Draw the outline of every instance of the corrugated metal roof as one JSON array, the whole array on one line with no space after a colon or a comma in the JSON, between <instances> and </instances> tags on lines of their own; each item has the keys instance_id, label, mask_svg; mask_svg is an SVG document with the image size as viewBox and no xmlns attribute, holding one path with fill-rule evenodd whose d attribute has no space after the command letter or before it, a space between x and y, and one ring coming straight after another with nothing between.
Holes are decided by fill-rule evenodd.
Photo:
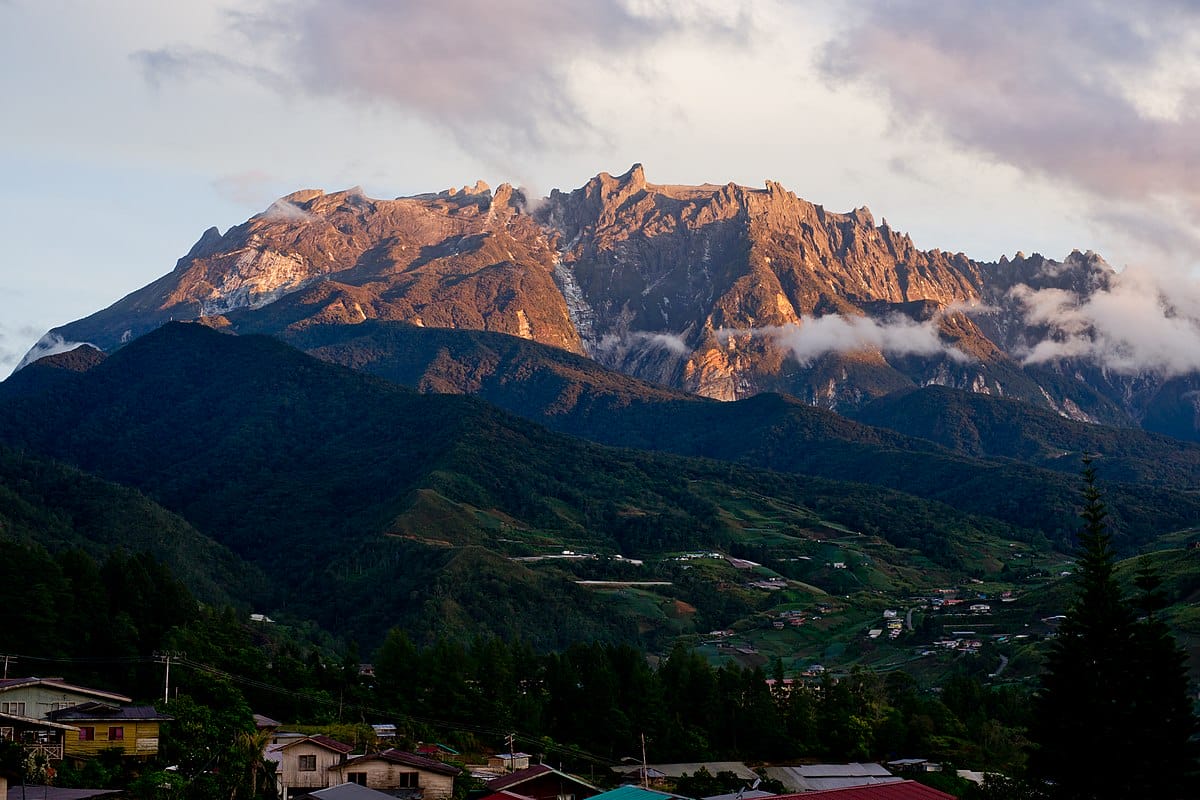
<instances>
[{"instance_id":1,"label":"corrugated metal roof","mask_svg":"<svg viewBox=\"0 0 1200 800\"><path fill-rule=\"evenodd\" d=\"M563 778L597 792L598 788L578 777L561 771L544 764L537 764L509 774L501 776L487 782L487 789L496 792L513 787L547 774L555 774Z\"/></svg>"},{"instance_id":2,"label":"corrugated metal roof","mask_svg":"<svg viewBox=\"0 0 1200 800\"><path fill-rule=\"evenodd\" d=\"M499 777L487 782L488 790L499 791L554 771L552 767L542 764L537 764L514 772L510 774Z\"/></svg>"},{"instance_id":3,"label":"corrugated metal roof","mask_svg":"<svg viewBox=\"0 0 1200 800\"><path fill-rule=\"evenodd\" d=\"M730 772L742 779L751 781L761 777L742 762L732 762L728 761L718 762L707 762L667 763L669 764L656 763L646 765L651 769L656 769L666 776L676 778L686 775L694 775L701 769L706 770L709 774L714 776L721 772ZM612 767L612 771L622 774L641 770L641 764L627 764L616 767Z\"/></svg>"},{"instance_id":4,"label":"corrugated metal roof","mask_svg":"<svg viewBox=\"0 0 1200 800\"><path fill-rule=\"evenodd\" d=\"M16 786L8 787L6 795L7 800L63 800L85 800L112 795L120 794L123 790L115 789L90 789L68 788L38 785Z\"/></svg>"},{"instance_id":5,"label":"corrugated metal roof","mask_svg":"<svg viewBox=\"0 0 1200 800\"><path fill-rule=\"evenodd\" d=\"M952 795L911 780L902 780L896 782L812 792L776 796L775 800L955 800Z\"/></svg>"},{"instance_id":6,"label":"corrugated metal roof","mask_svg":"<svg viewBox=\"0 0 1200 800\"><path fill-rule=\"evenodd\" d=\"M83 706L76 706L49 712L48 717L56 720L77 722L90 721L122 721L127 720L150 721L171 721L173 717L160 713L152 706L132 706L116 707L98 704Z\"/></svg>"},{"instance_id":7,"label":"corrugated metal roof","mask_svg":"<svg viewBox=\"0 0 1200 800\"><path fill-rule=\"evenodd\" d=\"M0 679L0 692L15 688L36 685L43 685L55 688L112 700L123 703L132 703L132 698L110 692L88 688L68 683L58 677L43 678L35 677Z\"/></svg>"},{"instance_id":8,"label":"corrugated metal roof","mask_svg":"<svg viewBox=\"0 0 1200 800\"><path fill-rule=\"evenodd\" d=\"M854 762L843 764L825 764L805 765L789 768L797 770L803 777L839 777L862 776L890 776L891 774L886 768L879 764L873 763L859 763Z\"/></svg>"},{"instance_id":9,"label":"corrugated metal roof","mask_svg":"<svg viewBox=\"0 0 1200 800\"><path fill-rule=\"evenodd\" d=\"M595 796L589 800L671 800L684 797L682 796L630 785L626 785Z\"/></svg>"},{"instance_id":10,"label":"corrugated metal roof","mask_svg":"<svg viewBox=\"0 0 1200 800\"><path fill-rule=\"evenodd\" d=\"M888 777L866 776L850 776L846 777L828 777L806 778L801 780L800 792L806 792L832 790L860 786L877 785L900 782L904 778L893 776Z\"/></svg>"},{"instance_id":11,"label":"corrugated metal roof","mask_svg":"<svg viewBox=\"0 0 1200 800\"><path fill-rule=\"evenodd\" d=\"M309 741L317 743L330 749L342 753L348 753L353 750L353 746L339 741L323 734L317 734L309 737Z\"/></svg>"},{"instance_id":12,"label":"corrugated metal roof","mask_svg":"<svg viewBox=\"0 0 1200 800\"><path fill-rule=\"evenodd\" d=\"M534 800L534 798L508 790L501 790L483 796L477 800Z\"/></svg>"},{"instance_id":13,"label":"corrugated metal roof","mask_svg":"<svg viewBox=\"0 0 1200 800\"><path fill-rule=\"evenodd\" d=\"M760 790L745 790L745 791L729 793L702 798L702 800L759 800L762 798L773 797L772 793Z\"/></svg>"},{"instance_id":14,"label":"corrugated metal roof","mask_svg":"<svg viewBox=\"0 0 1200 800\"><path fill-rule=\"evenodd\" d=\"M48 719L40 719L10 714L0 713L0 721L5 721L34 727L47 728L59 730L70 731L79 730L76 726L58 723Z\"/></svg>"},{"instance_id":15,"label":"corrugated metal roof","mask_svg":"<svg viewBox=\"0 0 1200 800\"><path fill-rule=\"evenodd\" d=\"M318 734L294 738L290 741L282 742L272 745L270 749L281 750L295 746L302 743L311 743L340 754L347 754L353 750L353 746L341 742L323 734Z\"/></svg>"},{"instance_id":16,"label":"corrugated metal roof","mask_svg":"<svg viewBox=\"0 0 1200 800\"><path fill-rule=\"evenodd\" d=\"M317 790L298 796L297 800L310 797L320 800L395 800L394 796L353 783L344 783L335 786Z\"/></svg>"},{"instance_id":17,"label":"corrugated metal roof","mask_svg":"<svg viewBox=\"0 0 1200 800\"><path fill-rule=\"evenodd\" d=\"M461 773L461 769L435 759L432 759L416 754L394 749L390 749L377 753L355 757L346 762L346 766L369 760L380 760L412 767L446 775L455 776Z\"/></svg>"},{"instance_id":18,"label":"corrugated metal roof","mask_svg":"<svg viewBox=\"0 0 1200 800\"><path fill-rule=\"evenodd\" d=\"M785 789L791 792L803 792L898 781L887 769L878 764L848 763L844 764L823 764L769 767L764 770L767 776L782 783Z\"/></svg>"}]
</instances>

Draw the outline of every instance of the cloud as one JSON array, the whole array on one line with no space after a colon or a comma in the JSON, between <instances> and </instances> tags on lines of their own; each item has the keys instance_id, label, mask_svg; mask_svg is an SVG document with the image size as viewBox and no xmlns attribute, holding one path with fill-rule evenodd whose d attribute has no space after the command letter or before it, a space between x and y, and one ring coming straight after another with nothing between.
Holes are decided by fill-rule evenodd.
<instances>
[{"instance_id":1,"label":"cloud","mask_svg":"<svg viewBox=\"0 0 1200 800\"><path fill-rule=\"evenodd\" d=\"M260 216L269 220L304 222L312 219L313 215L294 203L281 198L273 202Z\"/></svg>"},{"instance_id":2,"label":"cloud","mask_svg":"<svg viewBox=\"0 0 1200 800\"><path fill-rule=\"evenodd\" d=\"M246 76L277 88L351 100L383 103L410 111L449 130L462 144L558 146L596 132L596 121L588 117L574 70L579 63L612 67L653 52L657 44L675 35L697 35L710 40L736 40L746 30L748 15L716 2L683 5L629 0L450 0L434 3L387 2L383 0L279 0L261 10L230 14L231 28L251 46L234 55L172 46L134 54L152 84L220 70ZM248 64L247 58L265 59L266 63Z\"/></svg>"},{"instance_id":3,"label":"cloud","mask_svg":"<svg viewBox=\"0 0 1200 800\"><path fill-rule=\"evenodd\" d=\"M621 335L609 334L604 336L596 345L596 350L605 354L609 354L617 352L624 353L635 348L646 349L661 349L679 357L686 357L693 352L681 335L657 332L639 331L628 331Z\"/></svg>"},{"instance_id":4,"label":"cloud","mask_svg":"<svg viewBox=\"0 0 1200 800\"><path fill-rule=\"evenodd\" d=\"M1193 212L1200 211L1200 17L1200 6L1176 0L1154 0L1133 4L1111 0L1082 3L1047 3L1042 0L1013 0L1003 3L975 2L929 3L918 0L868 0L855 18L825 49L820 69L833 82L852 81L877 89L889 103L895 125L931 125L953 142L969 150L1084 191L1099 211L1131 201L1156 207L1182 203ZM1164 216L1174 232L1194 225L1195 214Z\"/></svg>"},{"instance_id":5,"label":"cloud","mask_svg":"<svg viewBox=\"0 0 1200 800\"><path fill-rule=\"evenodd\" d=\"M1168 378L1200 369L1200 286L1187 275L1132 267L1114 276L1107 286L1084 296L1062 289L1035 290L1021 283L1010 291L1010 297L1019 303L1026 323L1047 330L1047 335L1022 355L1026 364L1048 363L1064 359L1086 359L1119 374L1153 373Z\"/></svg>"},{"instance_id":6,"label":"cloud","mask_svg":"<svg viewBox=\"0 0 1200 800\"><path fill-rule=\"evenodd\" d=\"M819 317L802 317L799 325L792 324L751 329L721 329L716 332L718 339L725 341L738 336L768 337L789 351L802 366L808 367L818 358L829 353L861 352L873 350L896 356L913 355L931 356L944 355L958 361L970 360L966 354L940 339L939 318L918 322L903 316L893 316L880 320L869 317L852 317L837 315L827 315Z\"/></svg>"},{"instance_id":7,"label":"cloud","mask_svg":"<svg viewBox=\"0 0 1200 800\"><path fill-rule=\"evenodd\" d=\"M18 364L23 354L23 349L28 341L35 340L43 330L30 325L23 325L14 327L0 322L0 367L12 367Z\"/></svg>"},{"instance_id":8,"label":"cloud","mask_svg":"<svg viewBox=\"0 0 1200 800\"><path fill-rule=\"evenodd\" d=\"M279 90L287 90L290 84L284 75L274 70L209 50L189 47L167 47L159 49L136 51L129 56L140 68L145 80L156 90L167 89L172 82L188 79L204 79L223 74L230 74L266 85Z\"/></svg>"},{"instance_id":9,"label":"cloud","mask_svg":"<svg viewBox=\"0 0 1200 800\"><path fill-rule=\"evenodd\" d=\"M68 342L60 335L53 332L48 332L37 341L24 356L17 365L14 371L19 370L43 357L71 351L87 342Z\"/></svg>"}]
</instances>

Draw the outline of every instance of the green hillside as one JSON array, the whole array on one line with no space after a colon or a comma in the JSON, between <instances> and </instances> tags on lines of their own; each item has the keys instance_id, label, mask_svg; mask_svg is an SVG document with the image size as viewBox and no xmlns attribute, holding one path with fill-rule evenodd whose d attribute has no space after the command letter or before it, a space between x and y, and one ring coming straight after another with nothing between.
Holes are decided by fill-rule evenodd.
<instances>
[{"instance_id":1,"label":"green hillside","mask_svg":"<svg viewBox=\"0 0 1200 800\"><path fill-rule=\"evenodd\" d=\"M1137 431L1074 423L1022 404L936 387L891 397L872 407L882 427L873 427L780 395L764 394L738 402L722 403L674 392L607 370L591 360L515 337L486 332L420 328L399 323L369 321L357 326L314 326L286 334L286 340L319 357L429 392L469 393L551 428L606 444L731 461L755 467L845 481L869 483L946 504L969 514L991 517L1066 550L1072 543L1080 454L1096 453L1119 536L1116 545L1128 553L1148 545L1165 532L1200 521L1200 500L1191 489L1200 478L1200 447Z\"/></svg>"},{"instance_id":2,"label":"green hillside","mask_svg":"<svg viewBox=\"0 0 1200 800\"><path fill-rule=\"evenodd\" d=\"M758 471L717 462L613 449L552 433L472 398L426 395L311 358L267 337L230 337L200 326L174 324L136 341L55 391L53 404L40 397L12 398L0 408L0 439L138 489L265 572L281 613L314 619L336 633L374 642L393 623L427 634L519 630L541 647L582 639L631 640L643 634L633 616L601 614L596 594L578 586L569 570L533 570L507 557L574 549L634 557L698 547L729 548L752 538L763 519L794 535L835 525L874 536L954 569L965 569L972 539L1008 537L1009 527L879 488ZM714 626L743 608L709 611Z\"/></svg>"}]
</instances>

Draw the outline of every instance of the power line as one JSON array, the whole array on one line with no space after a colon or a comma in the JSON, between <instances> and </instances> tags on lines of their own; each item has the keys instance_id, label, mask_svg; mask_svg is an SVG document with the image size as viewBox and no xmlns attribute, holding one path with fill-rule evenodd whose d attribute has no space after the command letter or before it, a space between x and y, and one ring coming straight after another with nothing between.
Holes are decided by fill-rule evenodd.
<instances>
[{"instance_id":1,"label":"power line","mask_svg":"<svg viewBox=\"0 0 1200 800\"><path fill-rule=\"evenodd\" d=\"M298 697L313 703L334 707L340 702L327 696L299 690L287 689L278 685L228 672L217 667L188 658L185 653L174 651L167 653L163 651L150 656L70 657L42 657L17 654L6 657L12 660L35 661L45 663L92 664L170 663L222 678L237 684L292 697ZM511 735L517 740L536 745L546 751L606 766L613 765L615 761L594 754L576 746L551 742L527 733L513 731L509 728L497 728L465 722L456 722L359 704L350 704L348 708L361 714L366 714L424 725L446 731L462 731L505 739Z\"/></svg>"}]
</instances>

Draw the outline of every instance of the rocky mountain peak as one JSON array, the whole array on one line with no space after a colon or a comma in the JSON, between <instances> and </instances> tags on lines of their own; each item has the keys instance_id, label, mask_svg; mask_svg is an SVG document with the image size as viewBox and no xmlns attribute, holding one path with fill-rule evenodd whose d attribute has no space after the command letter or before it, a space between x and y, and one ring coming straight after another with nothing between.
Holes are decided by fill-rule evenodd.
<instances>
[{"instance_id":1,"label":"rocky mountain peak","mask_svg":"<svg viewBox=\"0 0 1200 800\"><path fill-rule=\"evenodd\" d=\"M318 325L352 325L373 319L406 321L420 326L498 331L584 354L629 374L717 398L731 399L781 390L830 408L860 404L873 396L909 386L936 383L1024 397L1068 409L1100 401L1031 378L1019 359L1045 332L1027 323L1016 288L1065 290L1084 296L1108 285L1114 271L1095 252L1073 252L1060 262L1023 252L990 265L936 249L924 250L864 206L840 214L815 205L773 180L756 189L734 183L683 185L649 183L641 163L620 174L599 173L580 187L531 204L519 188L485 183L389 200L371 199L358 188L329 193L313 188L291 193L223 235L215 227L205 232L172 272L103 311L53 332L67 342L91 341L109 350L171 319L208 318L235 331L281 333Z\"/></svg>"}]
</instances>

